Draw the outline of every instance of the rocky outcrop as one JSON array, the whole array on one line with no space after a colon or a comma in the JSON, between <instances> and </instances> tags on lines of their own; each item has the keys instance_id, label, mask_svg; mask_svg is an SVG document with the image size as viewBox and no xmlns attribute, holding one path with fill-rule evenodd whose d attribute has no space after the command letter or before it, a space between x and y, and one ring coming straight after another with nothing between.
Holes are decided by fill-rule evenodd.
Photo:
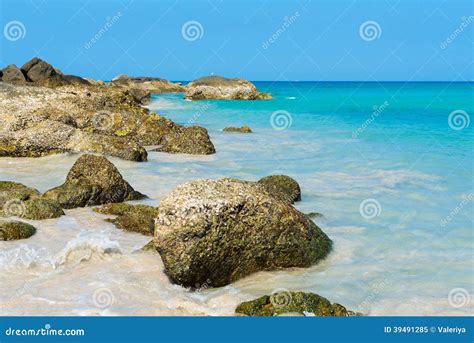
<instances>
[{"instance_id":1,"label":"rocky outcrop","mask_svg":"<svg viewBox=\"0 0 474 343\"><path fill-rule=\"evenodd\" d=\"M36 233L36 228L29 224L17 221L6 221L0 220L0 241L9 241L14 240L25 239L30 237Z\"/></svg>"},{"instance_id":2,"label":"rocky outcrop","mask_svg":"<svg viewBox=\"0 0 474 343\"><path fill-rule=\"evenodd\" d=\"M174 83L163 79L152 77L132 77L125 75L119 75L111 81L111 85L123 86L144 91L151 93L166 93L183 92L185 91L185 87L178 83Z\"/></svg>"},{"instance_id":3,"label":"rocky outcrop","mask_svg":"<svg viewBox=\"0 0 474 343\"><path fill-rule=\"evenodd\" d=\"M146 196L136 191L125 181L120 173L114 165L104 157L91 155L82 155L75 163L68 174L65 183L58 187L52 189L43 194L43 198L50 199L57 201L61 207L67 209L79 207L92 206L110 203L116 203L129 200L135 200L142 199Z\"/></svg>"},{"instance_id":4,"label":"rocky outcrop","mask_svg":"<svg viewBox=\"0 0 474 343\"><path fill-rule=\"evenodd\" d=\"M325 257L331 249L331 240L308 217L288 204L272 196L260 184L230 179L219 180L199 180L179 186L160 202L155 229L155 244L163 260L167 274L175 282L187 287L205 283L215 287L223 286L254 272L292 267L308 267Z\"/></svg>"},{"instance_id":5,"label":"rocky outcrop","mask_svg":"<svg viewBox=\"0 0 474 343\"><path fill-rule=\"evenodd\" d=\"M115 215L116 217L112 219L107 219L107 221L113 223L116 227L127 231L136 232L153 237L155 219L157 215L157 208L145 205L134 205L123 203L117 204L107 204L99 208L95 208L94 211L102 214L111 215Z\"/></svg>"},{"instance_id":6,"label":"rocky outcrop","mask_svg":"<svg viewBox=\"0 0 474 343\"><path fill-rule=\"evenodd\" d=\"M197 129L180 126L170 120L150 112L141 106L142 96L140 92L119 87L110 87L69 85L53 89L45 87L31 87L0 83L0 156L29 157L38 157L56 153L79 152L89 152L110 155L133 161L147 161L147 155L144 145L166 146L161 150L176 153L209 154L215 151L206 130L198 127L200 134L194 135ZM184 141L191 138L190 143Z\"/></svg>"},{"instance_id":7,"label":"rocky outcrop","mask_svg":"<svg viewBox=\"0 0 474 343\"><path fill-rule=\"evenodd\" d=\"M10 64L1 70L1 79L5 82L7 82L15 84L22 84L26 83L26 79L24 75L20 69L14 65Z\"/></svg>"},{"instance_id":8,"label":"rocky outcrop","mask_svg":"<svg viewBox=\"0 0 474 343\"><path fill-rule=\"evenodd\" d=\"M273 175L262 178L257 182L266 188L268 192L281 200L291 204L297 201L301 200L301 192L300 187L296 180L288 176L284 175Z\"/></svg>"},{"instance_id":9,"label":"rocky outcrop","mask_svg":"<svg viewBox=\"0 0 474 343\"><path fill-rule=\"evenodd\" d=\"M41 199L40 194L37 190L15 182L5 181L0 181L0 216L5 217L11 217L15 216L27 219L38 220L56 218L65 214L56 201Z\"/></svg>"},{"instance_id":10,"label":"rocky outcrop","mask_svg":"<svg viewBox=\"0 0 474 343\"><path fill-rule=\"evenodd\" d=\"M272 97L267 93L262 93L258 92L255 86L249 81L237 78L228 78L217 76L207 76L191 82L186 86L185 98L195 100L211 99L244 100L268 99Z\"/></svg>"},{"instance_id":11,"label":"rocky outcrop","mask_svg":"<svg viewBox=\"0 0 474 343\"><path fill-rule=\"evenodd\" d=\"M309 315L318 316L349 316L362 315L348 310L343 306L336 303L331 304L330 300L313 293L281 291L272 294L271 296L266 295L251 301L244 302L237 306L235 313L251 316L273 316L290 314L294 313L309 316Z\"/></svg>"},{"instance_id":12,"label":"rocky outcrop","mask_svg":"<svg viewBox=\"0 0 474 343\"><path fill-rule=\"evenodd\" d=\"M252 130L247 126L243 126L241 127L226 127L222 130L225 132L229 132L246 133L252 133Z\"/></svg>"}]
</instances>

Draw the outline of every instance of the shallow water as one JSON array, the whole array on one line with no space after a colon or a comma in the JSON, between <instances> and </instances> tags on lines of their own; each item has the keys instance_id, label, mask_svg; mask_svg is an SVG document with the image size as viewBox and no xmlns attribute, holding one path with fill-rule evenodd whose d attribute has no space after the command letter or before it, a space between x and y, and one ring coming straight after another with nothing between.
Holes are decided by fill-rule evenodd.
<instances>
[{"instance_id":1,"label":"shallow water","mask_svg":"<svg viewBox=\"0 0 474 343\"><path fill-rule=\"evenodd\" d=\"M416 83L406 85L402 83L365 84L353 83L259 83L258 87L275 95L272 101L184 101L179 94L156 96L150 108L182 124L198 124L207 128L218 152L210 156L173 155L151 152L148 163L136 163L110 158L134 188L150 196L144 203L155 205L173 188L186 181L201 178L234 177L253 181L270 174L287 174L299 181L304 198L295 206L303 212L321 212L324 216L314 220L334 240L334 249L326 260L311 268L257 273L228 286L215 289L204 286L196 293L171 284L165 275L160 257L155 253L138 251L150 238L119 230L88 208L68 210L67 215L57 219L30 222L38 228L37 234L26 240L0 243L0 313L7 315L31 314L36 315L231 315L237 303L280 289L312 291L352 309L372 315L464 315L473 313L474 290L473 249L473 134L472 125L458 131L449 127L448 116L454 109L473 114L473 84ZM18 181L43 191L62 183L77 156L58 155L37 159L0 158L0 179ZM249 125L255 133L246 135L221 132L223 127Z\"/></svg>"}]
</instances>

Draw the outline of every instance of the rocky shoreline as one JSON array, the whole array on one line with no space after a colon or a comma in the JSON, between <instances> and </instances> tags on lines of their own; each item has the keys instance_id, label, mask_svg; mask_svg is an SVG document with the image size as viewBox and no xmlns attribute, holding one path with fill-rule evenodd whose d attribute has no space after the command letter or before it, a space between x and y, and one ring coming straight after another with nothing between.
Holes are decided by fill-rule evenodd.
<instances>
[{"instance_id":1,"label":"rocky shoreline","mask_svg":"<svg viewBox=\"0 0 474 343\"><path fill-rule=\"evenodd\" d=\"M147 196L132 188L113 163L103 155L139 162L147 161L147 146L157 146L156 151L202 155L214 154L215 150L206 129L198 126L184 127L143 108L152 93L181 92L189 99L229 99L250 100L269 99L270 95L258 92L253 84L243 79L227 79L213 76L194 81L185 86L157 78L121 76L107 83L66 75L42 60L35 58L19 68L9 65L0 72L0 157L38 157L59 153L81 153L65 178L65 182L43 193L16 182L0 181L0 240L28 239L36 233L35 227L16 219L41 220L61 217L65 209L94 206L93 211L113 217L104 219L112 223L119 229L153 237L143 250L156 250L163 262L166 274L171 282L189 289L200 288L204 283L209 287L222 287L256 272L309 267L318 263L331 253L332 241L307 215L298 211L292 204L301 199L301 189L297 181L286 175L271 175L254 182L229 178L197 180L180 185L161 200L158 207L125 202L143 199ZM266 296L238 305L236 315L283 315L289 313L340 316L356 314L315 294L289 292L290 302L282 306L276 301L281 295ZM251 128L230 128L224 131L251 133Z\"/></svg>"}]
</instances>

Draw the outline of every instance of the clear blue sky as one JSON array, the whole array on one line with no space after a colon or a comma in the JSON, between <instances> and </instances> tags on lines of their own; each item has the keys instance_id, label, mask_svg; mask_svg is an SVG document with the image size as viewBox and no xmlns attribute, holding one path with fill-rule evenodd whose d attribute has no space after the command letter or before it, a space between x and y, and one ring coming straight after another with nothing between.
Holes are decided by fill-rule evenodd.
<instances>
[{"instance_id":1,"label":"clear blue sky","mask_svg":"<svg viewBox=\"0 0 474 343\"><path fill-rule=\"evenodd\" d=\"M238 76L253 80L411 80L415 81L448 80L473 80L473 50L474 14L472 0L431 1L427 0L398 0L360 1L349 0L313 1L225 1L218 0L190 1L149 1L133 0L115 1L1 0L1 65L13 63L19 66L35 55L43 58L66 73L107 80L119 74L156 76L174 80L189 80L212 73L232 77ZM190 21L198 22L198 36L182 36L183 25ZM361 25L369 21L375 22L375 36L370 36L370 22L367 33L361 35ZM21 23L19 37L13 31L6 33L7 26ZM97 34L99 38L94 44L90 41ZM107 21L110 26L104 31Z\"/></svg>"}]
</instances>

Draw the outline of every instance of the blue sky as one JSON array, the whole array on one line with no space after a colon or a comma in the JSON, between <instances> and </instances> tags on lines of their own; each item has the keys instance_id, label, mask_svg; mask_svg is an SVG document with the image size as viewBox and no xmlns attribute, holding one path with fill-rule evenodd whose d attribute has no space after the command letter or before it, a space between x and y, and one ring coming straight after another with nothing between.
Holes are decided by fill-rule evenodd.
<instances>
[{"instance_id":1,"label":"blue sky","mask_svg":"<svg viewBox=\"0 0 474 343\"><path fill-rule=\"evenodd\" d=\"M1 0L1 23L3 30L0 55L1 65L13 63L20 66L33 56L39 56L60 69L65 73L106 80L120 74L156 76L174 80L188 80L211 74L245 78L253 80L343 80L357 80L372 81L399 80L426 81L441 80L458 81L473 80L474 11L471 0L430 1L422 0L336 1L231 1L211 0L197 1L95 1Z\"/></svg>"}]
</instances>

